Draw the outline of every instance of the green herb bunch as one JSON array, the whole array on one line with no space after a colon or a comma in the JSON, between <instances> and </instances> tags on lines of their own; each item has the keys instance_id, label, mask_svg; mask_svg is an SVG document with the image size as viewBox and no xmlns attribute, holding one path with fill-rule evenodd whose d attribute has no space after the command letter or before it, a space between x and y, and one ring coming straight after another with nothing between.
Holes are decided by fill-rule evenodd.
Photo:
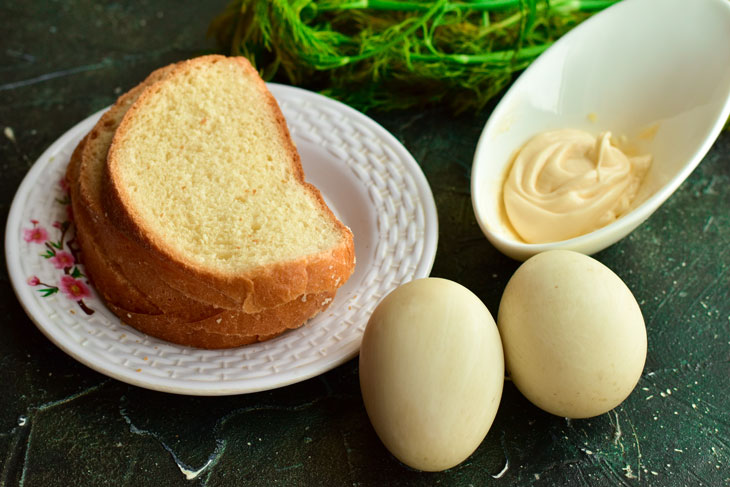
<instances>
[{"instance_id":1,"label":"green herb bunch","mask_svg":"<svg viewBox=\"0 0 730 487\"><path fill-rule=\"evenodd\" d=\"M234 55L243 55L250 59L267 80L276 79L324 92L362 110L404 108L433 103L446 103L458 111L481 108L511 80L514 73L523 69L553 42L592 13L613 4L616 0L333 0L233 0L221 15L211 23L209 33L215 36L222 48Z\"/></svg>"}]
</instances>

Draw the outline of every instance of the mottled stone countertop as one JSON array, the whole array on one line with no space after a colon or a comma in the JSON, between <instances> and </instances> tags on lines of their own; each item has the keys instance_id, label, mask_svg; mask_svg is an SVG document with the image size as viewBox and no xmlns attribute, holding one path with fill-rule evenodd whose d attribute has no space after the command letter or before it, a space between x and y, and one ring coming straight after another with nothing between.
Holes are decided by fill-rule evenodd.
<instances>
[{"instance_id":1,"label":"mottled stone countertop","mask_svg":"<svg viewBox=\"0 0 730 487\"><path fill-rule=\"evenodd\" d=\"M499 413L484 443L463 464L443 473L427 474L406 469L383 448L367 419L360 394L356 358L317 378L268 392L224 397L189 397L149 391L105 377L76 362L51 343L30 321L12 291L5 263L0 274L0 486L142 485L438 485L658 485L730 485L730 132L724 132L685 184L645 223L625 239L595 256L623 278L639 301L648 328L649 350L644 372L634 393L617 409L593 419L568 421L542 412L530 404L507 381ZM205 35L208 22L226 2L114 2L30 0L0 3L0 119L1 209L3 230L15 189L41 153L75 123L107 105L157 67L212 49ZM497 252L482 236L471 211L468 172L475 145L488 113L457 116L434 109L371 115L397 137L419 162L433 189L440 218L440 242L432 275L457 280L475 292L495 315L503 287L518 264Z\"/></svg>"}]
</instances>

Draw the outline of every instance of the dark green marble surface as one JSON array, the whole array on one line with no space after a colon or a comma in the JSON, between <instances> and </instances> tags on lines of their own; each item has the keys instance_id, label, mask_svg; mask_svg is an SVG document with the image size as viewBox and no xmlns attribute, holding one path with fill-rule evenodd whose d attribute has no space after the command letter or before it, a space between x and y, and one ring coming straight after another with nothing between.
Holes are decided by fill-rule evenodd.
<instances>
[{"instance_id":1,"label":"dark green marble surface","mask_svg":"<svg viewBox=\"0 0 730 487\"><path fill-rule=\"evenodd\" d=\"M569 421L543 413L531 405L507 381L499 413L484 443L465 463L446 472L429 474L412 471L397 462L382 446L369 423L360 396L355 359L319 377L281 389L249 395L211 398L178 396L145 390L109 379L81 365L52 345L32 324L13 294L4 261L0 281L0 486L157 485L591 485L730 486L730 133L725 132L680 190L631 236L595 256L626 280L641 305L648 329L649 349L645 371L634 393L616 410L594 419ZM205 38L207 23L226 2L112 2L35 0L0 3L0 128L11 127L0 136L0 208L3 230L13 194L32 164L49 145L75 123L108 104L155 68L211 49ZM440 217L440 244L432 275L458 280L479 295L495 315L503 287L518 264L499 254L482 236L473 217L468 189L468 170L475 145L488 113L455 117L437 109L371 115L393 133L418 160L433 188Z\"/></svg>"}]
</instances>

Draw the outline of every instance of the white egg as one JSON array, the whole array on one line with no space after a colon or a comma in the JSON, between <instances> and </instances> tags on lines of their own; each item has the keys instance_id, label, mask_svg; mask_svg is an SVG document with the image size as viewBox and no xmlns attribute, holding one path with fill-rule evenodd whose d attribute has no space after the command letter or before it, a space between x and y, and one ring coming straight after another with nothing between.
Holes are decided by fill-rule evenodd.
<instances>
[{"instance_id":1,"label":"white egg","mask_svg":"<svg viewBox=\"0 0 730 487\"><path fill-rule=\"evenodd\" d=\"M394 290L378 306L371 317L365 331L360 351L359 368L361 391L368 415L379 437L392 454L405 464L423 471L440 471L457 465L469 456L484 439L496 415L502 392L504 376L504 361L500 339L494 320L482 301L465 287L445 279L427 278L413 281Z\"/></svg>"},{"instance_id":2,"label":"white egg","mask_svg":"<svg viewBox=\"0 0 730 487\"><path fill-rule=\"evenodd\" d=\"M627 398L639 380L645 363L647 348L646 330L640 308L631 292L622 280L608 268L593 258L571 251L557 250L538 254L521 265L509 281L503 294L498 315L498 325L503 344L507 370L513 383L533 404L550 413L564 417L583 418L600 415L614 408Z\"/></svg>"}]
</instances>

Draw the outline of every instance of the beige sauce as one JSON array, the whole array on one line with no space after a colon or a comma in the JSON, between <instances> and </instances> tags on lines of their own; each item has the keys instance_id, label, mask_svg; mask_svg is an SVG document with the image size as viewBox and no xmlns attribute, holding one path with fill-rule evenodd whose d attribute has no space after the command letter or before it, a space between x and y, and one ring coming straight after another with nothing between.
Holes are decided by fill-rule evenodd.
<instances>
[{"instance_id":1,"label":"beige sauce","mask_svg":"<svg viewBox=\"0 0 730 487\"><path fill-rule=\"evenodd\" d=\"M524 241L530 243L543 243L565 240L585 234L611 223L629 210L651 162L651 155L632 156L623 151L608 131L597 136L572 128L541 133L533 137L516 153L504 185L503 198L509 222Z\"/></svg>"}]
</instances>

